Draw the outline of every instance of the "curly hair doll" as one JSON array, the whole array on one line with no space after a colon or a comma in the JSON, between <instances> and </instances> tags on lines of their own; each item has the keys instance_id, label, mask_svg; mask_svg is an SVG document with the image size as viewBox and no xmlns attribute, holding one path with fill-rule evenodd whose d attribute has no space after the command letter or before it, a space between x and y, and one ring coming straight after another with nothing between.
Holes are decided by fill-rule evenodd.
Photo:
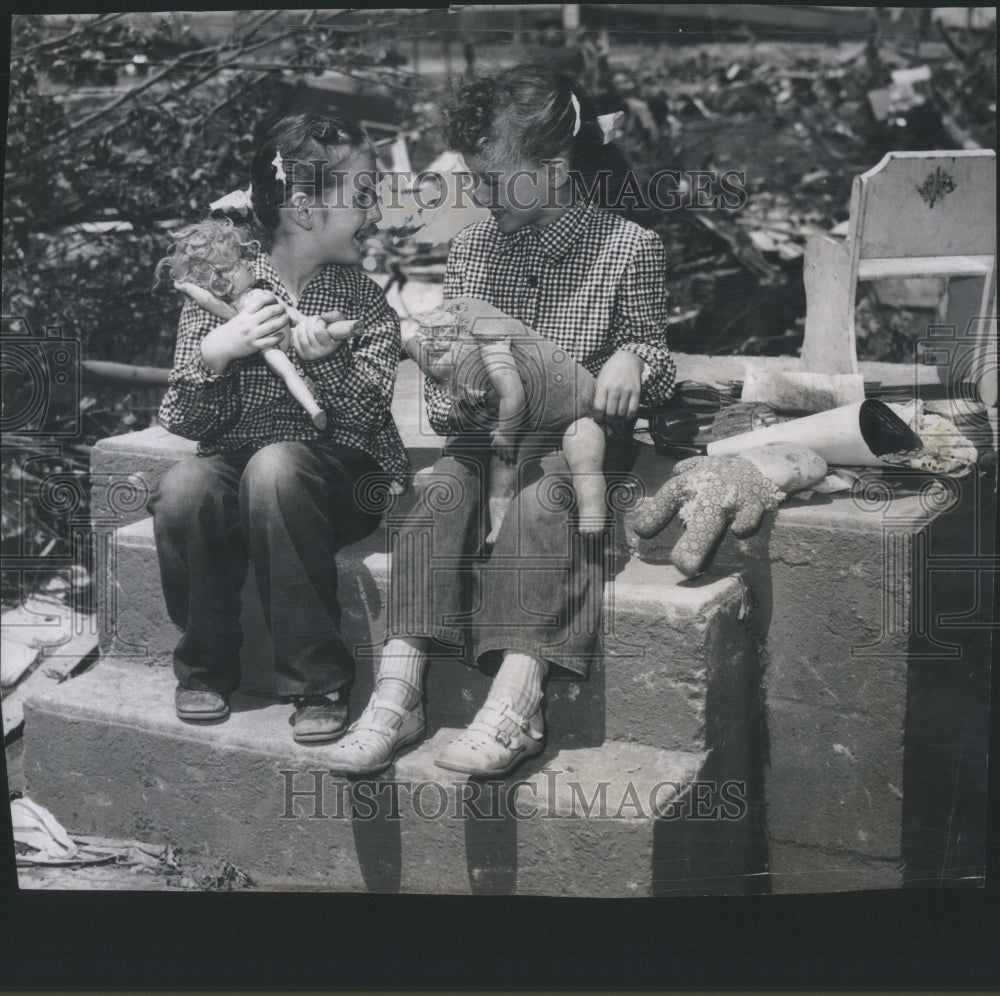
<instances>
[{"instance_id":1,"label":"curly hair doll","mask_svg":"<svg viewBox=\"0 0 1000 996\"><path fill-rule=\"evenodd\" d=\"M260 246L247 228L235 225L230 219L201 221L170 234L173 240L169 254L158 263L155 274L158 282L169 277L175 288L185 294L210 313L227 320L252 302L254 293L266 293L255 287L256 277L248 262L259 252ZM284 382L290 393L308 414L313 424L321 430L326 427L327 417L316 401L310 388L280 347L273 346L261 351L264 361ZM286 309L294 324L322 320L308 318L286 303Z\"/></svg>"}]
</instances>

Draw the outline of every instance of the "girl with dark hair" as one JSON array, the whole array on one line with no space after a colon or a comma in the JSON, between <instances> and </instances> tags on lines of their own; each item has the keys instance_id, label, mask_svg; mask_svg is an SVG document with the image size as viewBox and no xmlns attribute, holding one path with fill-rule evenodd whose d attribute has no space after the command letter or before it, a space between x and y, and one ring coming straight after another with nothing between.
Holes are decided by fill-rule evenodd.
<instances>
[{"instance_id":1,"label":"girl with dark hair","mask_svg":"<svg viewBox=\"0 0 1000 996\"><path fill-rule=\"evenodd\" d=\"M586 534L572 509L571 476L557 439L526 435L520 443L517 492L486 558L486 485L490 458L488 393L457 398L428 378L424 396L432 426L449 438L427 488L394 545L388 634L374 694L363 714L333 750L332 769L351 774L373 773L388 767L399 748L424 736L422 696L427 657L458 657L496 673L488 698L470 726L435 759L439 766L476 777L502 776L543 749L542 684L549 672L584 678L594 654L603 600L609 533ZM493 217L462 230L451 245L443 296L484 300L551 341L596 378L592 415L608 434L606 471L622 471L611 459L631 452L631 429L641 399L654 404L671 396L676 370L666 345L665 259L658 237L595 203L595 184L611 160L606 142L611 122L597 116L591 100L571 78L543 69L516 67L491 78L462 83L446 109L447 139L480 181L476 196Z\"/></svg>"},{"instance_id":2,"label":"girl with dark hair","mask_svg":"<svg viewBox=\"0 0 1000 996\"><path fill-rule=\"evenodd\" d=\"M228 697L240 682L240 592L251 557L266 621L273 636L276 691L294 702L293 738L302 743L332 741L347 723L346 689L354 677L354 659L341 636L335 556L340 548L373 532L380 516L357 500L361 478L402 488L410 469L390 408L400 348L399 323L380 289L357 268L366 231L379 220L374 153L363 131L346 121L314 114L282 118L268 132L252 164L249 196L260 252L251 256L247 238L239 243L246 262L212 251L210 265L237 263L240 288L254 280L235 316L225 319L189 300L181 313L174 367L158 419L167 430L199 441L199 456L178 463L164 475L151 501L163 589L170 617L183 632L174 654L177 716L188 722L223 720L229 713ZM288 358L308 384L325 418L311 419L265 362L264 352L287 341ZM175 272L177 253L167 261L175 280L187 281L191 275ZM212 293L236 290L231 279ZM292 327L289 312L300 316Z\"/></svg>"}]
</instances>

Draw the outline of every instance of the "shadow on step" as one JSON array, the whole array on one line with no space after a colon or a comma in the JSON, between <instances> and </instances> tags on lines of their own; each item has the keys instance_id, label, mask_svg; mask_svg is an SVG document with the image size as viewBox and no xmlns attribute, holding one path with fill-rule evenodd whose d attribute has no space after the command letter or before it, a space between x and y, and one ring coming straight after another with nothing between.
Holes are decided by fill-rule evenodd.
<instances>
[{"instance_id":1,"label":"shadow on step","mask_svg":"<svg viewBox=\"0 0 1000 996\"><path fill-rule=\"evenodd\" d=\"M740 778L733 778L733 770L721 760L724 750L710 755L699 777L653 825L653 892L654 896L733 895L770 893L762 769L753 766Z\"/></svg>"},{"instance_id":2,"label":"shadow on step","mask_svg":"<svg viewBox=\"0 0 1000 996\"><path fill-rule=\"evenodd\" d=\"M356 781L349 784L351 811L362 816L351 820L352 829L358 862L367 889L374 893L398 893L400 889L402 862L402 838L401 823L398 817L398 785L389 781Z\"/></svg>"}]
</instances>

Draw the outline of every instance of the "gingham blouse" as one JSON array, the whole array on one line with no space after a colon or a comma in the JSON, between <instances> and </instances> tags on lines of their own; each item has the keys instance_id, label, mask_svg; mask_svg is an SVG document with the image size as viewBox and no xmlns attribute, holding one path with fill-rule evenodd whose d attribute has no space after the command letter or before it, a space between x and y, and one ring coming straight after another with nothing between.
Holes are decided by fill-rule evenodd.
<instances>
[{"instance_id":1,"label":"gingham blouse","mask_svg":"<svg viewBox=\"0 0 1000 996\"><path fill-rule=\"evenodd\" d=\"M222 321L187 300L180 317L174 364L158 418L168 431L199 441L198 452L205 455L256 449L276 441L328 439L360 450L372 456L392 479L404 484L411 467L390 410L400 351L399 321L380 288L357 268L329 264L309 283L296 306L307 316L338 309L346 319L359 319L363 328L328 357L310 361L288 352L293 364L310 383L317 401L327 414L328 428L319 431L259 354L232 361L221 375L213 373L202 361L201 340ZM251 264L260 285L288 304L294 303L267 256L262 252Z\"/></svg>"},{"instance_id":2,"label":"gingham blouse","mask_svg":"<svg viewBox=\"0 0 1000 996\"><path fill-rule=\"evenodd\" d=\"M453 241L446 268L444 299L466 296L483 299L552 340L596 376L607 359L620 348L637 354L645 363L641 398L643 405L664 401L672 395L677 371L666 344L667 306L664 251L658 235L594 205L571 208L550 224L542 227L529 226L505 236L491 217L462 230ZM454 433L456 426L448 421L454 399L445 389L425 377L424 394L431 426L441 434Z\"/></svg>"}]
</instances>

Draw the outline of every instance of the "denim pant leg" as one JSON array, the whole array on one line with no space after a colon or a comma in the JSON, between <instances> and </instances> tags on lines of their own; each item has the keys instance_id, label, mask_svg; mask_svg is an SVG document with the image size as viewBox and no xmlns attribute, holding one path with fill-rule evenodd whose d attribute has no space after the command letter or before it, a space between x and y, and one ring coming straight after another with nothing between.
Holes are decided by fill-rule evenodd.
<instances>
[{"instance_id":1,"label":"denim pant leg","mask_svg":"<svg viewBox=\"0 0 1000 996\"><path fill-rule=\"evenodd\" d=\"M184 632L173 653L174 672L181 687L230 693L240 684L239 653L242 641L239 620L241 608L240 593L247 571L247 550L241 533L239 515L239 481L245 458L216 456L190 458L177 463L166 472L150 500L163 592L170 619Z\"/></svg>"},{"instance_id":2,"label":"denim pant leg","mask_svg":"<svg viewBox=\"0 0 1000 996\"><path fill-rule=\"evenodd\" d=\"M337 596L337 550L370 534L379 524L379 515L359 508L355 501L355 483L362 475L379 472L375 460L350 448L331 443L279 442L262 447L250 459L242 476L240 505L243 525L249 544L265 617L273 637L276 686L280 696L330 693L350 684L354 676L354 657L340 633L341 611Z\"/></svg>"},{"instance_id":3,"label":"denim pant leg","mask_svg":"<svg viewBox=\"0 0 1000 996\"><path fill-rule=\"evenodd\" d=\"M560 451L522 465L518 493L507 513L489 561L483 565L481 576L481 619L473 622L476 660L491 670L502 650L522 651L584 677L596 650L601 621L609 546L608 534L582 535L576 528L572 508L572 476Z\"/></svg>"},{"instance_id":4,"label":"denim pant leg","mask_svg":"<svg viewBox=\"0 0 1000 996\"><path fill-rule=\"evenodd\" d=\"M463 620L469 613L478 589L475 576L484 539L487 510L485 495L491 451L489 437L452 439L434 466L432 474L415 505L402 522L389 521L389 541L392 567L386 637L420 637L434 639L441 655L462 655L465 642Z\"/></svg>"}]
</instances>

